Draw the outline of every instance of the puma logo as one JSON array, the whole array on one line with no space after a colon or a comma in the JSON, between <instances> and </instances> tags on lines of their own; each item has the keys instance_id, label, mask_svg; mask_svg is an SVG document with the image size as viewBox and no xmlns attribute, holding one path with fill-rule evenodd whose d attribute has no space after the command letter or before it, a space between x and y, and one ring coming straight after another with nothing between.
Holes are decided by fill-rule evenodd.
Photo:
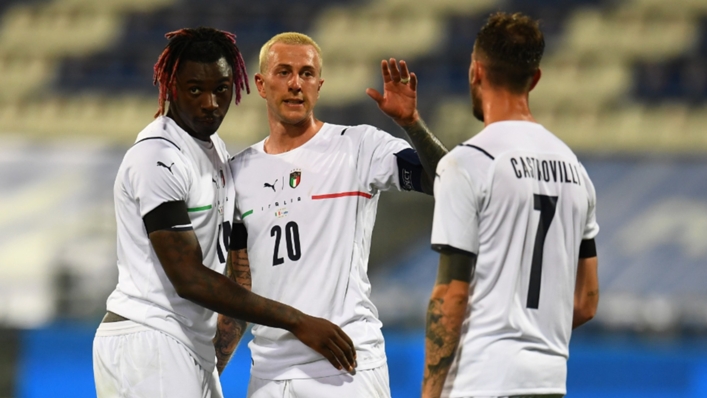
<instances>
[{"instance_id":1,"label":"puma logo","mask_svg":"<svg viewBox=\"0 0 707 398\"><path fill-rule=\"evenodd\" d=\"M169 170L172 175L173 173L171 169L171 167L175 164L173 163L169 166L168 166L162 162L161 161L157 161L157 166L160 166L165 168Z\"/></svg>"},{"instance_id":2,"label":"puma logo","mask_svg":"<svg viewBox=\"0 0 707 398\"><path fill-rule=\"evenodd\" d=\"M273 192L277 192L276 191L275 185L279 179L277 179L272 183L274 184L270 184L266 182L265 182L263 187L266 188L272 188Z\"/></svg>"}]
</instances>

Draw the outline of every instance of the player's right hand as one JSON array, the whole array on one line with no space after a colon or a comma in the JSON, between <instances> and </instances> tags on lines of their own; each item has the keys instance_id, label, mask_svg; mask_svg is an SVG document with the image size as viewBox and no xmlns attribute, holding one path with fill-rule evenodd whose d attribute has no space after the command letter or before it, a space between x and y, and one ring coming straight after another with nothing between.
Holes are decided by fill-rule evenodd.
<instances>
[{"instance_id":1,"label":"player's right hand","mask_svg":"<svg viewBox=\"0 0 707 398\"><path fill-rule=\"evenodd\" d=\"M336 368L340 370L345 368L348 372L353 373L356 366L356 354L353 342L349 337L341 328L325 319L304 315L298 323L291 331L299 340L322 355Z\"/></svg>"}]
</instances>

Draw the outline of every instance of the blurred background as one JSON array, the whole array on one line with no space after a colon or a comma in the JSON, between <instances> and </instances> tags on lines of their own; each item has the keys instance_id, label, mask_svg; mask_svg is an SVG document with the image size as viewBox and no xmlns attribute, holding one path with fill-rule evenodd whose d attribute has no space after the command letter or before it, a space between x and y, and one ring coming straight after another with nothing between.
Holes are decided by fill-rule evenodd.
<instances>
[{"instance_id":1,"label":"blurred background","mask_svg":"<svg viewBox=\"0 0 707 398\"><path fill-rule=\"evenodd\" d=\"M260 45L282 31L303 31L318 41L324 51L324 85L316 114L321 120L342 124L373 124L398 136L403 134L364 93L366 87L382 87L379 68L381 58L404 58L419 78L420 112L444 143L451 148L483 128L471 115L467 75L474 37L486 17L495 10L522 11L542 20L547 43L542 79L531 95L531 108L537 119L576 150L597 187L601 300L596 318L573 335L568 382L568 397L707 397L707 14L706 0L401 0L98 0L0 0L0 397L95 397L91 364L91 338L105 310L105 299L117 282L112 186L121 157L157 109L157 90L151 85L152 66L166 43L164 33L184 27L211 26L235 32L253 79ZM422 375L424 315L435 275L437 256L428 248L433 202L425 195L392 192L381 196L369 268L375 301L384 323L393 397L417 397ZM219 132L233 153L267 136L265 103L253 93L232 109ZM250 360L247 346L243 343L222 379L226 397L244 396Z\"/></svg>"}]
</instances>

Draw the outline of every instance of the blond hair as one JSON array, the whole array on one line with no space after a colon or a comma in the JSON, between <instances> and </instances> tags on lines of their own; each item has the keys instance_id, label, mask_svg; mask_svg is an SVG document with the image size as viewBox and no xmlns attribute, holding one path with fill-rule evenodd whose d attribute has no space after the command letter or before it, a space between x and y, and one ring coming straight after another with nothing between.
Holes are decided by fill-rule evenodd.
<instances>
[{"instance_id":1,"label":"blond hair","mask_svg":"<svg viewBox=\"0 0 707 398\"><path fill-rule=\"evenodd\" d=\"M268 54L272 46L277 43L282 43L288 45L311 45L317 52L319 59L319 70L321 75L323 63L322 51L318 44L310 37L304 34L296 32L284 32L273 37L262 46L259 55L259 67L260 73L264 73L267 68L268 58Z\"/></svg>"}]
</instances>

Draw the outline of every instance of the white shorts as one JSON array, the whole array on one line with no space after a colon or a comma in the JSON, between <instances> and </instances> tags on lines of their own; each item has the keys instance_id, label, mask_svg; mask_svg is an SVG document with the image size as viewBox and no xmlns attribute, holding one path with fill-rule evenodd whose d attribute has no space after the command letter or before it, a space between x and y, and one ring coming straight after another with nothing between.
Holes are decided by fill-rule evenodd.
<instances>
[{"instance_id":1,"label":"white shorts","mask_svg":"<svg viewBox=\"0 0 707 398\"><path fill-rule=\"evenodd\" d=\"M166 398L183 397L224 398L217 369L208 373L193 357L184 345L166 334L131 321L100 323L93 342L93 366L97 397L102 398L128 397L133 398Z\"/></svg>"},{"instance_id":2,"label":"white shorts","mask_svg":"<svg viewBox=\"0 0 707 398\"><path fill-rule=\"evenodd\" d=\"M273 380L261 379L251 375L247 394L247 398L295 398L299 397L316 398L390 398L390 390L387 364L377 368L357 371L355 375L345 374L309 379Z\"/></svg>"}]
</instances>

